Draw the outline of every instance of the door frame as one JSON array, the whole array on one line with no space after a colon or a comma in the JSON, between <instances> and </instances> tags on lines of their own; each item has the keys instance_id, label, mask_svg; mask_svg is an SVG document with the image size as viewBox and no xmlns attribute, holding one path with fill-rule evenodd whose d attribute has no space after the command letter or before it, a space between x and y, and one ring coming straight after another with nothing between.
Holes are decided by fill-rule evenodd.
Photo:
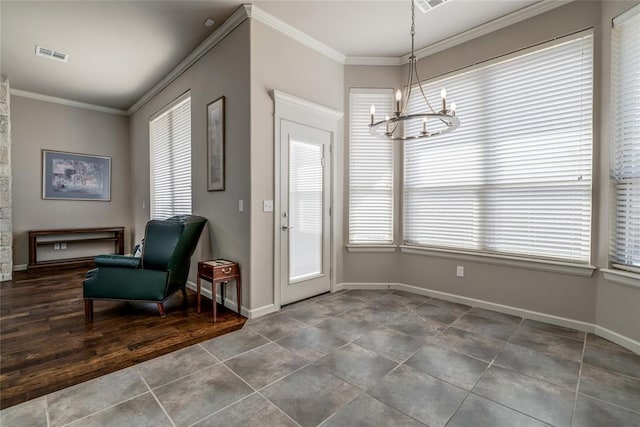
<instances>
[{"instance_id":1,"label":"door frame","mask_svg":"<svg viewBox=\"0 0 640 427\"><path fill-rule=\"evenodd\" d=\"M330 133L329 155L330 167L330 180L329 184L330 200L329 242L330 262L330 292L334 292L336 285L337 248L334 247L336 241L335 230L338 230L336 206L342 206L337 199L337 194L341 194L335 187L337 181L336 153L341 152L342 148L341 121L344 114L338 111L274 89L272 95L274 102L274 179L275 177L273 222L274 240L274 305L278 311L281 307L281 285L283 278L283 273L281 269L281 249L282 239L280 214L281 210L281 177L282 167L280 154L282 147L281 141L282 133L281 124L283 120L319 129Z\"/></svg>"}]
</instances>

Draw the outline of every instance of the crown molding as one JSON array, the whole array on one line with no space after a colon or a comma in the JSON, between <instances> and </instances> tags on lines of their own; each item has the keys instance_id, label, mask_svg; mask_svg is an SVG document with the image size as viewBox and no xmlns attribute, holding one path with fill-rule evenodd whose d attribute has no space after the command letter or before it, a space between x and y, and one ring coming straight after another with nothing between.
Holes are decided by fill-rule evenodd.
<instances>
[{"instance_id":1,"label":"crown molding","mask_svg":"<svg viewBox=\"0 0 640 427\"><path fill-rule=\"evenodd\" d=\"M321 114L331 119L340 120L344 115L344 113L309 101L281 91L276 89L272 90L272 97L274 101L281 103L286 104L308 111Z\"/></svg>"},{"instance_id":2,"label":"crown molding","mask_svg":"<svg viewBox=\"0 0 640 427\"><path fill-rule=\"evenodd\" d=\"M346 64L346 56L338 51L326 45L283 21L268 13L262 9L254 5L250 5L249 10L250 17L255 19L264 24L274 29L312 49L342 64Z\"/></svg>"},{"instance_id":3,"label":"crown molding","mask_svg":"<svg viewBox=\"0 0 640 427\"><path fill-rule=\"evenodd\" d=\"M346 58L345 65L353 65L376 66L398 66L403 64L400 57L368 57L354 56L350 56Z\"/></svg>"},{"instance_id":4,"label":"crown molding","mask_svg":"<svg viewBox=\"0 0 640 427\"><path fill-rule=\"evenodd\" d=\"M107 113L124 116L128 116L128 112L125 110L118 109L87 103L42 94L11 88L9 93L13 96L16 96L64 105L84 109Z\"/></svg>"},{"instance_id":5,"label":"crown molding","mask_svg":"<svg viewBox=\"0 0 640 427\"><path fill-rule=\"evenodd\" d=\"M248 18L252 18L274 29L308 47L342 64L349 65L394 66L402 65L408 62L409 54L399 57L367 57L355 56L349 57L319 41L267 12L253 4L243 4L230 17L166 76L129 108L127 112L129 116L134 113L177 78L192 65ZM418 59L428 56L514 24L569 3L574 0L543 0L532 5L449 38L420 49L415 53Z\"/></svg>"},{"instance_id":6,"label":"crown molding","mask_svg":"<svg viewBox=\"0 0 640 427\"><path fill-rule=\"evenodd\" d=\"M175 80L210 50L219 43L245 20L251 16L252 5L243 4L209 36L162 79L129 108L128 114L131 115L137 111L151 99Z\"/></svg>"},{"instance_id":7,"label":"crown molding","mask_svg":"<svg viewBox=\"0 0 640 427\"><path fill-rule=\"evenodd\" d=\"M425 47L416 51L416 58L421 59L434 54L453 47L490 33L504 28L554 9L566 5L574 0L543 0L539 2L471 29ZM410 54L406 54L400 58L402 64L408 63Z\"/></svg>"}]
</instances>

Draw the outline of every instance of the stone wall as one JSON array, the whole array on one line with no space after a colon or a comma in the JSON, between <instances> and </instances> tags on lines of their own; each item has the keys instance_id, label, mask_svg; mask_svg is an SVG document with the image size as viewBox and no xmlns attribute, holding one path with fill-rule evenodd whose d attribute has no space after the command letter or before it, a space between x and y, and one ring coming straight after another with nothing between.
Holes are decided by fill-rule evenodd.
<instances>
[{"instance_id":1,"label":"stone wall","mask_svg":"<svg viewBox=\"0 0 640 427\"><path fill-rule=\"evenodd\" d=\"M0 74L0 281L11 280L13 267L12 258L12 197L11 188L12 184L11 171L11 131L10 108L9 79L6 74Z\"/></svg>"}]
</instances>

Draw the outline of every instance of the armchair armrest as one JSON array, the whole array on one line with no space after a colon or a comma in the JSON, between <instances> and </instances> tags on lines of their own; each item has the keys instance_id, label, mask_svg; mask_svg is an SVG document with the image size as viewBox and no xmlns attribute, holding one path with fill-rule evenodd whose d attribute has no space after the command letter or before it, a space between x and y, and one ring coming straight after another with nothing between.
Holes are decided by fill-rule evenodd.
<instances>
[{"instance_id":1,"label":"armchair armrest","mask_svg":"<svg viewBox=\"0 0 640 427\"><path fill-rule=\"evenodd\" d=\"M136 258L128 256L118 255L98 255L95 259L96 265L99 267L106 267L129 268L140 268L141 264L141 258Z\"/></svg>"}]
</instances>

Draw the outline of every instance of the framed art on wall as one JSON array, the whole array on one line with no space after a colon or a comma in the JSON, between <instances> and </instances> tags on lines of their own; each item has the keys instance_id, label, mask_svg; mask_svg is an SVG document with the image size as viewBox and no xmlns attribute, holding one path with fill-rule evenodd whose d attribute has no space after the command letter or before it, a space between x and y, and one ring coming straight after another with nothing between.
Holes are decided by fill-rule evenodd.
<instances>
[{"instance_id":1,"label":"framed art on wall","mask_svg":"<svg viewBox=\"0 0 640 427\"><path fill-rule=\"evenodd\" d=\"M110 201L111 169L111 157L106 157L42 149L42 199L105 201Z\"/></svg>"},{"instance_id":2,"label":"framed art on wall","mask_svg":"<svg viewBox=\"0 0 640 427\"><path fill-rule=\"evenodd\" d=\"M207 188L208 191L224 191L225 187L225 97L223 96L207 105Z\"/></svg>"}]
</instances>

